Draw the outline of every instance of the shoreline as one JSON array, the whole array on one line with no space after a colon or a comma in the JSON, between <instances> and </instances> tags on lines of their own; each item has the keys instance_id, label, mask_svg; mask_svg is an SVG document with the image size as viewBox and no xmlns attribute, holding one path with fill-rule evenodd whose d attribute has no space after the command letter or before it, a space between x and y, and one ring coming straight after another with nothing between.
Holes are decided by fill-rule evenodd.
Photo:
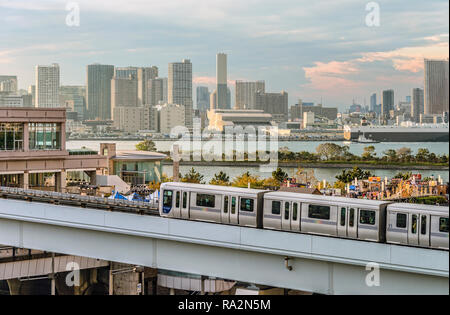
<instances>
[{"instance_id":1,"label":"shoreline","mask_svg":"<svg viewBox=\"0 0 450 315\"><path fill-rule=\"evenodd\" d=\"M450 166L436 165L401 165L389 164L383 165L384 164L345 163L313 163L291 162L278 162L276 166L281 167L297 168L299 165L303 168L313 168L317 169L321 168L328 169L348 169L356 166L363 169L369 169L403 170L433 170L448 171ZM248 162L214 161L210 162L202 161L181 161L179 166L215 166L238 167L257 167L261 165L265 165L268 163ZM173 165L173 161L163 161L161 165Z\"/></svg>"}]
</instances>

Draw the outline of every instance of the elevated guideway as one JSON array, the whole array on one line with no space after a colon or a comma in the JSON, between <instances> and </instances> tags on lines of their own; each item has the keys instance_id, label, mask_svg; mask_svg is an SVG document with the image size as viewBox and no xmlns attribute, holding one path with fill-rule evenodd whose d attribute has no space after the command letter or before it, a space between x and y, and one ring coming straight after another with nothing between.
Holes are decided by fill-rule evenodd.
<instances>
[{"instance_id":1,"label":"elevated guideway","mask_svg":"<svg viewBox=\"0 0 450 315\"><path fill-rule=\"evenodd\" d=\"M6 199L0 199L0 244L105 260L245 282L326 294L449 294L449 252L444 251L340 239L320 236L273 231L233 226L162 218L156 215L143 215L84 208L75 206L57 205ZM379 285L369 286L366 281L373 271L365 269L368 263L377 264L381 267Z\"/></svg>"}]
</instances>

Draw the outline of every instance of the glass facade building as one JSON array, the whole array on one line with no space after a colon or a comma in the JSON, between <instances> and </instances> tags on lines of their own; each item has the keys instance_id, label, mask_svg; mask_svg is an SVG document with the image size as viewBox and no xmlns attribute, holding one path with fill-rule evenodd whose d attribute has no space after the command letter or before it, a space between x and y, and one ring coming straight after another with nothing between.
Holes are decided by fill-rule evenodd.
<instances>
[{"instance_id":1,"label":"glass facade building","mask_svg":"<svg viewBox=\"0 0 450 315\"><path fill-rule=\"evenodd\" d=\"M19 151L23 150L23 146L24 132L23 124L17 123L0 123L0 151Z\"/></svg>"},{"instance_id":2,"label":"glass facade building","mask_svg":"<svg viewBox=\"0 0 450 315\"><path fill-rule=\"evenodd\" d=\"M29 123L29 150L61 150L61 125L56 123Z\"/></svg>"}]
</instances>

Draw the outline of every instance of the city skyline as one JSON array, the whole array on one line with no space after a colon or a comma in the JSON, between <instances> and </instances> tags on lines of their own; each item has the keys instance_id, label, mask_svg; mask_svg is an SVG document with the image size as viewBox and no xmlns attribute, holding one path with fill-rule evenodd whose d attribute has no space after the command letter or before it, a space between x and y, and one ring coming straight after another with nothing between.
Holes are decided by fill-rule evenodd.
<instances>
[{"instance_id":1,"label":"city skyline","mask_svg":"<svg viewBox=\"0 0 450 315\"><path fill-rule=\"evenodd\" d=\"M251 4L217 1L205 7L203 2L196 6L193 1L175 1L158 5L131 0L127 7L118 7L113 0L106 5L103 1L80 1L80 27L68 27L64 21L68 13L65 9L65 1L42 1L38 4L26 0L10 1L2 0L0 17L6 31L0 34L0 73L7 75L18 75L20 89L26 89L33 81L33 67L38 64L59 63L61 68L61 83L65 85L85 84L85 66L96 62L121 66L159 66L162 78L167 76L167 64L176 60L190 59L193 65L193 88L200 85L208 86L212 91L215 84L215 54L221 50L228 55L229 81L241 80L252 81L264 79L270 91L286 90L289 94L289 105L295 104L298 98L318 103L322 97L324 105L337 106L342 110L354 99L361 104L372 92L393 88L396 92L396 102L410 94L411 88L423 86L423 58L448 58L448 3L443 1L418 2L412 1L406 6L379 0L381 20L379 27L368 27L365 23L365 3L351 1L341 4L326 2L320 6L302 1L284 1L276 6L263 0L256 1L262 6L250 13ZM103 22L110 26L107 30L97 28ZM145 21L148 16L154 17L151 22ZM118 23L104 22L114 18ZM176 19L185 13L188 18ZM201 29L197 25L208 26Z\"/></svg>"}]
</instances>

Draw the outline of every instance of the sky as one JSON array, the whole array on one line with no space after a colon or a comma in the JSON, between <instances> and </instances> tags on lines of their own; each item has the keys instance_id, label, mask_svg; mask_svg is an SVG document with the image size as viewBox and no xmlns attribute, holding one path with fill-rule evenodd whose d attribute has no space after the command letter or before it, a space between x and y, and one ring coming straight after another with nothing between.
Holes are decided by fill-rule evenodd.
<instances>
[{"instance_id":1,"label":"sky","mask_svg":"<svg viewBox=\"0 0 450 315\"><path fill-rule=\"evenodd\" d=\"M18 75L19 87L25 89L34 82L34 67L39 64L59 63L61 68L61 85L84 85L86 81L86 65L94 63L111 64L117 66L158 66L162 77L167 76L167 63L190 59L193 64L194 87L204 85L214 89L216 53L223 52L228 53L228 80L232 86L235 80L265 80L267 92L288 91L290 106L301 99L305 102L321 103L325 106L338 106L342 111L354 102L369 105L371 93L380 94L383 89L394 89L396 102L406 99L414 87L423 87L423 58L449 58L449 4L447 0L382 0L373 2L357 0L166 0L80 0L76 1L54 0L0 0L0 75ZM74 25L76 12L79 7L79 26Z\"/></svg>"}]
</instances>

